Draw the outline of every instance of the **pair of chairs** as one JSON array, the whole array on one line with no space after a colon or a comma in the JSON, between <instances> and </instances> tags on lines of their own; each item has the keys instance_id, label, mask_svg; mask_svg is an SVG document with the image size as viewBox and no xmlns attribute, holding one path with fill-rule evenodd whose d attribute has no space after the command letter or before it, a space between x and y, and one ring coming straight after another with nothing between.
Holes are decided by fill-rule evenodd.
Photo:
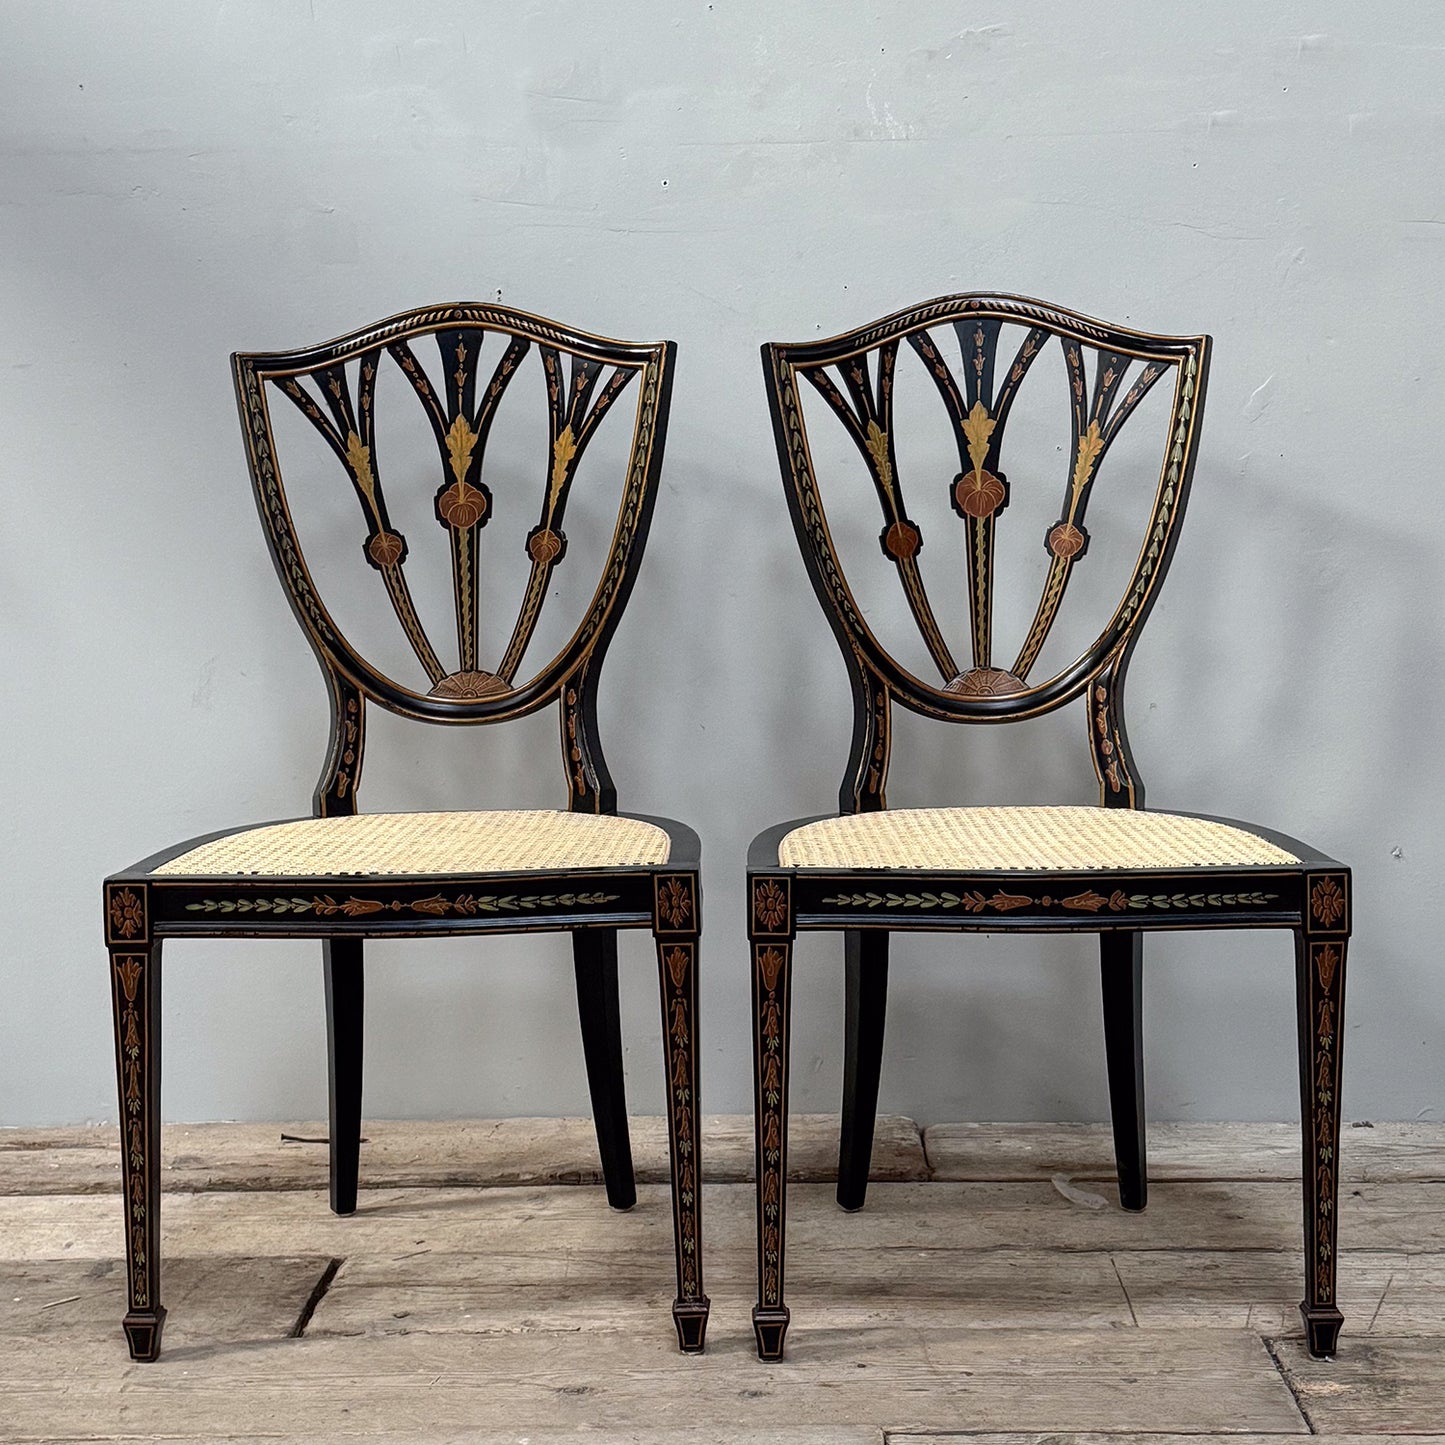
<instances>
[{"instance_id":1,"label":"pair of chairs","mask_svg":"<svg viewBox=\"0 0 1445 1445\"><path fill-rule=\"evenodd\" d=\"M800 930L845 934L846 1050L838 1203L863 1206L877 1102L892 931L1087 932L1099 934L1108 1074L1122 1206L1142 1210L1147 1198L1140 996L1144 931L1280 927L1295 934L1304 1162L1305 1322L1311 1353L1332 1354L1343 1318L1334 1299L1340 1058L1350 878L1346 868L1277 833L1209 818L1146 812L1121 713L1126 669L1175 547L1197 451L1210 339L1143 335L1022 298L969 294L936 300L833 340L763 347L768 396L787 499L807 568L844 654L854 697L853 743L836 815L784 823L759 835L747 858L756 1100L759 1300L752 1316L760 1356L780 1358L789 1321L784 1280L792 944ZM360 1137L365 939L570 931L585 1060L609 1204L626 1209L636 1200L627 1124L618 1002L617 930L650 929L656 942L663 1021L677 1284L673 1315L681 1349L702 1350L709 1307L703 1284L697 999L701 897L698 835L678 822L619 813L596 726L598 673L638 570L659 482L676 346L612 342L496 305L454 305L414 311L310 350L235 356L234 374L256 498L277 570L328 681L333 734L309 819L223 831L167 849L104 882L120 1098L129 1309L123 1322L133 1359L156 1359L163 1327L159 1247L160 961L164 939L225 936L311 938L323 942L330 1096L331 1208L355 1211ZM519 717L558 702L569 808L557 811L358 814L367 704L424 722L479 725ZM893 704L946 721L996 724L1039 715L1082 698L1103 807L886 809ZM426 683L402 684L352 646L308 566L280 462L271 408L285 398L336 457L361 509L363 558L378 577ZM1046 533L1044 588L1020 653L1007 669L993 660L996 525L1011 496L1000 460L1007 421L1024 379L1052 352L1071 426L1062 509ZM1087 506L1103 459L1148 392L1167 376L1173 388L1143 540L1114 613L1084 652L1043 682L1030 682L1073 572L1088 550ZM484 669L479 641L479 542L494 510L482 463L497 409L536 348L547 409L543 498L525 543L527 577L516 621L494 670ZM895 435L895 392L904 342L939 395L959 462L948 489L968 564L969 663L960 667L933 612L918 564L923 532L905 505ZM855 445L883 513L879 541L940 680L923 680L882 643L849 584L822 500L799 383L812 387ZM458 665L449 669L428 637L406 578L409 543L387 507L376 421L377 385L393 369L426 417L440 468L432 509L450 551ZM629 389L634 407L615 526L596 585L570 638L530 677L522 665L568 542L563 520L581 460L599 428Z\"/></svg>"}]
</instances>

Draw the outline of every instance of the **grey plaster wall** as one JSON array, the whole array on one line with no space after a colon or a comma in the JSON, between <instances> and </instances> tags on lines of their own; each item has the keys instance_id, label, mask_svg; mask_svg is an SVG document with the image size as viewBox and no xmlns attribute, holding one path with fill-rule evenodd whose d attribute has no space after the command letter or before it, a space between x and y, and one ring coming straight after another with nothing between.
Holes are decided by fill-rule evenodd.
<instances>
[{"instance_id":1,"label":"grey plaster wall","mask_svg":"<svg viewBox=\"0 0 1445 1445\"><path fill-rule=\"evenodd\" d=\"M757 343L834 332L934 294L977 287L1022 291L1155 331L1212 331L1217 347L1202 461L1180 552L1131 674L1131 728L1152 805L1254 818L1309 839L1358 869L1345 1106L1350 1117L1438 1118L1445 1078L1445 987L1437 928L1445 838L1440 479L1445 13L1433 3L973 6L743 3L494 5L177 0L134 6L12 0L0 15L0 623L4 636L0 774L0 1123L34 1125L115 1115L98 883L105 872L197 831L305 812L327 731L320 676L272 575L249 495L225 358L230 349L300 345L438 298L497 298L615 336L676 338L682 348L666 473L650 554L603 680L602 722L624 805L690 819L706 845L705 1107L750 1107L740 872L746 840L767 822L830 807L848 744L846 679L787 527L758 376ZM911 940L898 948L882 1104L922 1118L1093 1118L1106 1112L1094 955L1086 940ZM587 1102L563 940L375 948L367 1109L392 1116L580 1112ZM314 1117L326 1102L319 960L315 946L194 944L167 953L165 1114L174 1119ZM1291 954L1285 936L1186 936L1151 946L1147 1012L1151 1109L1157 1118L1288 1118L1296 1108ZM501 734L447 733L376 719L362 805L405 808L561 802L552 715ZM1095 795L1077 709L1005 734L900 723L892 802L1088 801ZM832 1109L840 1083L841 945L813 938L798 949L795 1107ZM624 1009L633 1107L661 1107L659 1029L651 949L639 936L624 943Z\"/></svg>"}]
</instances>

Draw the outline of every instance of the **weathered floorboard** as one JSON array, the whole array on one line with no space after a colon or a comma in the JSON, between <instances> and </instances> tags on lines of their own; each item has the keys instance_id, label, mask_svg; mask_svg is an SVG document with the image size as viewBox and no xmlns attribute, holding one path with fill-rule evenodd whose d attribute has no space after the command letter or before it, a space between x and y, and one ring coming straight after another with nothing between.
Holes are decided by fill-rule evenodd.
<instances>
[{"instance_id":1,"label":"weathered floorboard","mask_svg":"<svg viewBox=\"0 0 1445 1445\"><path fill-rule=\"evenodd\" d=\"M518 1119L483 1121L367 1121L362 1171L370 1187L512 1186L602 1182L590 1119ZM1063 1177L1106 1184L1113 1179L1113 1145L1109 1125L939 1123L920 1133L911 1120L897 1115L879 1117L871 1173L878 1180L1008 1181ZM325 1187L327 1159L324 1123L283 1124L171 1124L163 1130L163 1171L168 1190L311 1189ZM1300 1151L1298 1124L1160 1124L1149 1128L1151 1178L1156 1181L1287 1180L1298 1178ZM113 1125L33 1130L0 1129L0 1193L100 1193L119 1185L118 1137ZM1346 1129L1342 1144L1342 1182L1445 1181L1445 1124L1383 1123ZM834 1178L838 1140L837 1116L794 1115L790 1121L790 1171L798 1180L825 1181ZM748 1115L708 1116L705 1139L709 1178L715 1182L746 1181L752 1177L752 1123ZM665 1136L661 1119L637 1116L631 1122L639 1181L666 1182Z\"/></svg>"},{"instance_id":2,"label":"weathered floorboard","mask_svg":"<svg viewBox=\"0 0 1445 1445\"><path fill-rule=\"evenodd\" d=\"M529 1252L477 1255L421 1253L398 1257L356 1256L347 1259L311 1321L311 1335L403 1332L646 1331L671 1302L671 1280L653 1262L627 1251L534 1248ZM968 1328L1120 1328L1132 1325L1127 1299L1108 1254L853 1248L818 1248L801 1254L790 1278L790 1300L803 1328L822 1322L830 1330L892 1324ZM746 1319L755 1286L752 1258L731 1251L710 1265L708 1280L716 1317Z\"/></svg>"},{"instance_id":3,"label":"weathered floorboard","mask_svg":"<svg viewBox=\"0 0 1445 1445\"><path fill-rule=\"evenodd\" d=\"M628 1426L614 1429L580 1428L434 1430L416 1424L372 1430L360 1423L348 1431L342 1425L306 1434L305 1445L353 1445L361 1439L368 1445L887 1445L881 1428L862 1426L774 1426L761 1429L726 1423L703 1426L667 1428ZM69 1445L73 1442L137 1441L136 1435L101 1432L82 1435L26 1437L28 1445ZM212 1435L205 1437L210 1445L269 1445L288 1437L269 1433ZM173 1434L163 1437L169 1440L198 1438ZM1278 1437L1262 1437L1279 1444ZM894 1439L920 1438L898 1435Z\"/></svg>"},{"instance_id":4,"label":"weathered floorboard","mask_svg":"<svg viewBox=\"0 0 1445 1445\"><path fill-rule=\"evenodd\" d=\"M1184 1327L1249 1328L1267 1336L1297 1333L1302 1264L1300 1251L1156 1251L1117 1251L1111 1255L1137 1321L1143 1327ZM1445 1334L1445 1254L1381 1253L1347 1247L1339 1259L1339 1303L1346 1316L1349 1340L1364 1334Z\"/></svg>"},{"instance_id":5,"label":"weathered floorboard","mask_svg":"<svg viewBox=\"0 0 1445 1445\"><path fill-rule=\"evenodd\" d=\"M1273 1182L1158 1186L1144 1214L1128 1214L1112 1206L1091 1210L1067 1199L1047 1183L885 1184L871 1190L867 1209L852 1215L839 1212L828 1185L800 1185L790 1193L790 1268L814 1247L1106 1250L1286 1250L1294 1247L1300 1231L1299 1185ZM363 1190L357 1214L341 1219L330 1213L322 1192L166 1195L162 1210L164 1250L169 1254L314 1254L336 1257L386 1250L401 1230L432 1249L483 1251L546 1234L551 1248L596 1241L609 1232L644 1259L670 1260L671 1215L665 1187L643 1186L636 1209L624 1214L608 1210L599 1189ZM119 1253L121 1214L113 1197L17 1196L0 1196L0 1236L9 1259L112 1258ZM1354 1185L1341 1192L1341 1252L1445 1253L1445 1184ZM746 1257L753 1247L752 1185L720 1184L705 1189L705 1228L710 1267L730 1251Z\"/></svg>"},{"instance_id":6,"label":"weathered floorboard","mask_svg":"<svg viewBox=\"0 0 1445 1445\"><path fill-rule=\"evenodd\" d=\"M1284 1339L1274 1342L1275 1355L1315 1432L1332 1437L1353 1432L1393 1431L1403 1433L1439 1431L1445 1416L1445 1335L1373 1337L1341 1342L1340 1354L1330 1362L1310 1359L1302 1339Z\"/></svg>"},{"instance_id":7,"label":"weathered floorboard","mask_svg":"<svg viewBox=\"0 0 1445 1445\"><path fill-rule=\"evenodd\" d=\"M156 1366L131 1365L118 1326L124 1303L120 1207L96 1159L45 1164L64 1149L0 1146L0 1400L0 1440L53 1440L416 1441L423 1445L941 1445L1261 1445L1313 1429L1338 1444L1445 1445L1445 1187L1431 1159L1430 1130L1396 1125L1347 1134L1341 1202L1340 1302L1348 1318L1337 1360L1310 1361L1301 1341L1297 1138L1287 1126L1184 1126L1165 1140L1148 1211L1128 1216L1114 1203L1109 1132L1039 1127L1024 1157L1030 1126L1007 1126L992 1140L975 1127L949 1168L968 1179L879 1183L861 1214L840 1213L829 1184L801 1182L791 1193L789 1360L769 1367L756 1361L746 1320L754 1286L753 1187L711 1182L705 1192L708 1286L715 1305L706 1357L678 1356L667 1310L674 1287L668 1190L645 1184L632 1212L609 1211L602 1189L498 1183L508 1166L545 1173L570 1157L595 1171L590 1123L566 1120L528 1145L508 1124L458 1162L446 1145L457 1125L423 1126L434 1135L377 1134L376 1168L355 1217L338 1220L325 1205L325 1146L260 1141L250 1163L233 1126L176 1131L163 1211L166 1350ZM831 1177L837 1120L816 1119L802 1177ZM924 1170L915 1130L900 1120L900 1170ZM301 1339L290 1338L331 1261L340 1262ZM462 1188L426 1185L427 1177L468 1180Z\"/></svg>"},{"instance_id":8,"label":"weathered floorboard","mask_svg":"<svg viewBox=\"0 0 1445 1445\"><path fill-rule=\"evenodd\" d=\"M167 1347L286 1338L296 1323L330 1259L323 1257L260 1256L255 1258L214 1255L163 1260L165 1300L171 1315L166 1334ZM73 1258L26 1263L0 1258L0 1344L13 1349L40 1339L59 1341L81 1337L119 1338L118 1323L125 1299L124 1266L120 1260Z\"/></svg>"},{"instance_id":9,"label":"weathered floorboard","mask_svg":"<svg viewBox=\"0 0 1445 1445\"><path fill-rule=\"evenodd\" d=\"M504 1187L602 1183L594 1126L590 1118L519 1118L483 1121L365 1121L360 1170L363 1187ZM172 1124L162 1129L162 1180L165 1191L311 1190L327 1188L327 1125L311 1122L287 1124ZM102 1193L120 1189L119 1135L113 1126L39 1130L0 1130L0 1194ZM709 1182L749 1181L753 1178L754 1142L751 1116L708 1116L704 1122L703 1160ZM798 1114L790 1120L790 1179L824 1181L836 1178L839 1122L836 1116ZM883 1182L929 1178L919 1130L912 1120L897 1115L879 1117L872 1159L872 1177ZM666 1183L669 1177L664 1119L645 1115L630 1120L636 1176L639 1183Z\"/></svg>"},{"instance_id":10,"label":"weathered floorboard","mask_svg":"<svg viewBox=\"0 0 1445 1445\"><path fill-rule=\"evenodd\" d=\"M966 1445L1279 1445L1278 1436L1247 1433L1214 1434L1210 1433L1156 1434L1120 1430L1108 1433L1077 1431L1040 1433L1036 1432L966 1432ZM1445 1434L1332 1434L1328 1438L1331 1445L1445 1445ZM885 1431L885 1445L964 1445L963 1432L903 1432Z\"/></svg>"},{"instance_id":11,"label":"weathered floorboard","mask_svg":"<svg viewBox=\"0 0 1445 1445\"><path fill-rule=\"evenodd\" d=\"M1246 1328L1273 1337L1299 1331L1300 1252L977 1250L898 1245L885 1250L818 1242L799 1252L789 1277L790 1298L801 1322L827 1313L830 1325L935 1322L973 1328ZM476 1256L450 1252L348 1257L312 1323L312 1333L443 1331L474 1333L544 1328L558 1330L638 1328L634 1304L644 1321L668 1303L670 1285L662 1270L627 1248L608 1249L601 1238L593 1249L526 1250L521 1240L508 1251ZM1352 1338L1365 1334L1445 1334L1445 1256L1351 1252L1341 1257L1340 1298ZM730 1251L711 1266L709 1279L716 1310L745 1307L754 1284L751 1259ZM537 1299L548 1299L544 1322L537 1317Z\"/></svg>"},{"instance_id":12,"label":"weathered floorboard","mask_svg":"<svg viewBox=\"0 0 1445 1445\"><path fill-rule=\"evenodd\" d=\"M746 1422L749 1429L889 1420L895 1429L1004 1428L1035 1430L1104 1429L1117 1423L1123 1400L1141 1431L1244 1430L1283 1434L1305 1430L1292 1397L1259 1339L1244 1332L909 1329L893 1326L872 1330L812 1328L790 1343L790 1361L768 1367L758 1362L744 1328L722 1332L703 1358L679 1357L670 1330L630 1336L603 1334L575 1337L426 1335L308 1339L168 1350L156 1365L130 1365L118 1341L47 1343L0 1360L0 1415L15 1436L113 1432L120 1409L129 1432L175 1433L179 1422L188 1437L275 1432L307 1439L336 1428L339 1410L367 1429L454 1431L501 1419L518 1429L651 1424L677 1400L697 1419Z\"/></svg>"},{"instance_id":13,"label":"weathered floorboard","mask_svg":"<svg viewBox=\"0 0 1445 1445\"><path fill-rule=\"evenodd\" d=\"M973 1181L1032 1179L1061 1175L1070 1179L1112 1183L1115 1173L1112 1131L1109 1124L1008 1123L1002 1124L946 1123L924 1130L924 1145L934 1179ZM1299 1123L1151 1123L1148 1130L1149 1181L1298 1180L1302 1163ZM1341 1143L1341 1182L1445 1181L1445 1124L1381 1123L1344 1128Z\"/></svg>"}]
</instances>

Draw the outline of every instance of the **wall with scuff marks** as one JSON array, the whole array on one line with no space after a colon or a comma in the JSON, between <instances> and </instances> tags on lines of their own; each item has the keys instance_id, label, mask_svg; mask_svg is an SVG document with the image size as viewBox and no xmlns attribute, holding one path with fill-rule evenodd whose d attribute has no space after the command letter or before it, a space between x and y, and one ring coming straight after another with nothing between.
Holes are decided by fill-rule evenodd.
<instances>
[{"instance_id":1,"label":"wall with scuff marks","mask_svg":"<svg viewBox=\"0 0 1445 1445\"><path fill-rule=\"evenodd\" d=\"M1345 1056L1349 1118L1438 1118L1445 1096L1445 978L1435 917L1445 901L1445 640L1440 466L1445 10L1432 3L1158 6L762 4L497 5L165 0L142 7L14 0L0 46L0 626L4 632L0 1123L31 1125L115 1116L99 883L104 873L196 832L305 812L327 735L322 682L273 576L253 510L225 361L230 349L297 346L434 299L497 298L610 335L675 338L682 348L665 476L651 549L604 678L601 721L624 806L689 819L706 841L705 1107L750 1109L747 983L740 882L745 843L764 824L832 807L848 744L848 686L786 521L758 372L758 342L833 333L939 292L1017 290L1150 330L1217 337L1203 455L1180 551L1131 673L1132 736L1152 806L1251 818L1305 838L1356 867L1358 895ZM1089 939L908 939L896 947L882 1105L926 1120L1105 1117L1096 958ZM376 946L370 978L367 1110L378 1117L582 1112L586 1096L565 940ZM325 1109L322 989L315 945L190 943L167 951L165 1113L170 1119L315 1117ZM1297 1108L1291 951L1286 935L1168 936L1148 946L1149 1108L1157 1118L1290 1118ZM901 722L891 802L1083 801L1096 796L1077 709L1011 736ZM376 723L363 806L556 805L562 786L550 713L507 738ZM811 937L797 951L794 1107L832 1110L840 1085L841 944ZM656 1112L662 1096L654 964L646 939L624 939L624 1017L632 1107Z\"/></svg>"}]
</instances>

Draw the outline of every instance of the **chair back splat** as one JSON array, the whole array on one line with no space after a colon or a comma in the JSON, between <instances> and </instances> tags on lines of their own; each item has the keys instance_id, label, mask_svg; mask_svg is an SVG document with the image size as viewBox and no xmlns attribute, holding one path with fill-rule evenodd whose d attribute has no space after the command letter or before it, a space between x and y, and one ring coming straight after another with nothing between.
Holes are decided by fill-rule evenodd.
<instances>
[{"instance_id":1,"label":"chair back splat","mask_svg":"<svg viewBox=\"0 0 1445 1445\"><path fill-rule=\"evenodd\" d=\"M233 369L256 499L277 571L326 675L332 704L333 738L313 802L321 817L355 813L368 700L409 718L444 724L490 723L520 717L559 699L570 806L575 811L614 813L617 805L596 728L596 688L603 655L635 579L658 486L675 350L673 343L635 344L598 338L501 305L461 304L411 311L321 346L294 351L234 355ZM271 406L278 397L298 409L334 454L360 509L359 551L378 579L429 686L424 692L394 679L360 653L329 612L303 555L273 431ZM538 457L540 503L525 545L529 568L514 623L500 657L484 664L477 639L481 539L494 507L483 466L492 425L530 349L536 347L545 384L547 455ZM407 579L408 540L391 519L385 489L386 443L377 436L375 401L378 375L394 366L428 421L437 449L438 468L433 513L449 541L457 665L449 668L418 614ZM630 388L633 396L632 436L616 523L596 587L575 631L551 660L518 681L555 570L566 558L565 512L578 467L593 437Z\"/></svg>"},{"instance_id":2,"label":"chair back splat","mask_svg":"<svg viewBox=\"0 0 1445 1445\"><path fill-rule=\"evenodd\" d=\"M1171 558L1195 465L1211 338L1151 335L1109 325L1024 297L965 294L930 301L848 334L801 344L765 344L763 360L774 429L791 515L809 572L845 657L854 693L854 741L840 796L842 812L884 808L893 699L923 715L955 722L1000 723L1036 716L1086 694L1091 753L1105 806L1143 807L1143 789L1130 755L1122 711L1124 678L1132 648ZM1110 448L1145 396L1168 375L1173 390L1160 468L1142 544L1120 601L1095 639L1074 661L1041 682L1031 679L1076 567L1088 551L1087 507ZM1058 399L1067 407L1071 434L1060 510L1043 537L1048 567L1033 619L1015 658L994 656L995 532L1011 496L1004 469L1007 423L1021 386L1056 340L1064 358ZM816 390L856 446L883 512L879 544L897 574L910 613L939 677L936 682L918 677L881 643L855 600L829 530L800 395L800 382ZM961 665L940 628L918 565L923 533L906 506L894 434L894 395L904 343L933 382L957 447L959 471L950 484L950 502L962 525L967 575L968 649Z\"/></svg>"}]
</instances>

